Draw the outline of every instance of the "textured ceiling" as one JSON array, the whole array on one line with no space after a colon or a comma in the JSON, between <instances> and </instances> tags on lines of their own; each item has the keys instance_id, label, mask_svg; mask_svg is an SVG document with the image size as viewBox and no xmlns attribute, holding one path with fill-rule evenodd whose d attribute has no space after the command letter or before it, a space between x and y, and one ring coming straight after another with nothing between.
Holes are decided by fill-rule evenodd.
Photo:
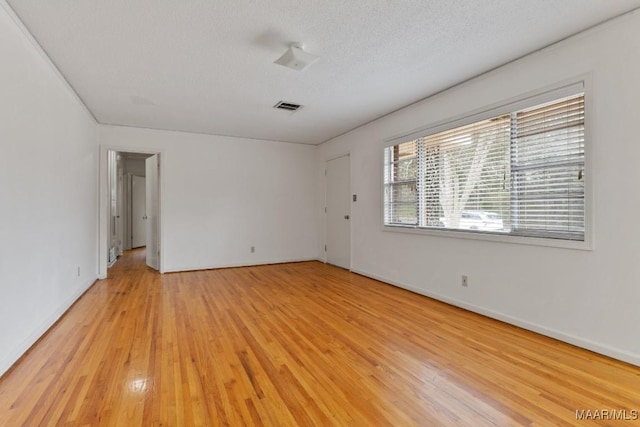
<instances>
[{"instance_id":1,"label":"textured ceiling","mask_svg":"<svg viewBox=\"0 0 640 427\"><path fill-rule=\"evenodd\" d=\"M439 91L620 14L640 6L640 0L269 0L108 0L80 1L6 0L86 104L100 123L317 144ZM273 64L292 41L301 41L306 51L321 56L320 60L301 73ZM304 104L295 114L271 108L281 100Z\"/></svg>"}]
</instances>

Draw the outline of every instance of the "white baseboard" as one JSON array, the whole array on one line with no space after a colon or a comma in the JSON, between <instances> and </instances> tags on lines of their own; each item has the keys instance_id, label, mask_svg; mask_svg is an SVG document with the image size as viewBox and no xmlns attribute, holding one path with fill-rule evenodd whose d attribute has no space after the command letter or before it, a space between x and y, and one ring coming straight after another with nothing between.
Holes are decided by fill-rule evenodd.
<instances>
[{"instance_id":1,"label":"white baseboard","mask_svg":"<svg viewBox=\"0 0 640 427\"><path fill-rule=\"evenodd\" d=\"M27 338L22 341L20 345L10 351L8 355L4 359L0 360L0 377L4 374L34 345L60 318L95 282L98 279L94 278L87 282L70 297L61 304L56 311L52 314L34 330L31 333Z\"/></svg>"},{"instance_id":2,"label":"white baseboard","mask_svg":"<svg viewBox=\"0 0 640 427\"><path fill-rule=\"evenodd\" d=\"M225 264L214 264L203 266L179 267L167 268L163 273L168 273L192 271L206 270L226 268L247 267L263 265L288 263L312 261L318 261L318 257L311 257L309 258L292 258L269 260L265 260L257 262Z\"/></svg>"},{"instance_id":3,"label":"white baseboard","mask_svg":"<svg viewBox=\"0 0 640 427\"><path fill-rule=\"evenodd\" d=\"M356 269L351 269L352 272L398 287L408 290L451 305L523 328L576 346L638 366L640 366L640 355L635 354L605 345L596 342L542 326L531 322L501 313L490 310L452 298L428 291L388 278Z\"/></svg>"}]
</instances>

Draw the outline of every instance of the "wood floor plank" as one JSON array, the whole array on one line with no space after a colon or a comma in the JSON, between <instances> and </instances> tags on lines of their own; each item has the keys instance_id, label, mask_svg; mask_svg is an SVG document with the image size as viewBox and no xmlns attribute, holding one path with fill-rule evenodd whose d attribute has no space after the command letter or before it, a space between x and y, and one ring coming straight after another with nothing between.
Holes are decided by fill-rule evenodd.
<instances>
[{"instance_id":1,"label":"wood floor plank","mask_svg":"<svg viewBox=\"0 0 640 427\"><path fill-rule=\"evenodd\" d=\"M309 262L159 275L145 266L143 249L127 252L109 272L109 278L96 283L0 381L0 426L213 426L220 425L291 426L366 425L393 426L614 425L640 425L639 419L578 419L575 410L624 411L625 418L633 418L640 408L640 368L614 360L318 262Z\"/></svg>"}]
</instances>

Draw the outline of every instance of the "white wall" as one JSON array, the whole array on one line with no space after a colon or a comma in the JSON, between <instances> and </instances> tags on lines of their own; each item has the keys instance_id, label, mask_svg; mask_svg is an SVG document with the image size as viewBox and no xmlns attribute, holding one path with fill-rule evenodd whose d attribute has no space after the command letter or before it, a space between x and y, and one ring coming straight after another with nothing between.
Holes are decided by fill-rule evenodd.
<instances>
[{"instance_id":1,"label":"white wall","mask_svg":"<svg viewBox=\"0 0 640 427\"><path fill-rule=\"evenodd\" d=\"M313 146L227 137L111 126L99 126L99 142L103 148L107 147L125 151L161 151L161 190L163 266L165 271L176 271L314 259L318 257L316 186L315 171L317 148ZM255 253L250 253L250 246L255 246Z\"/></svg>"},{"instance_id":2,"label":"white wall","mask_svg":"<svg viewBox=\"0 0 640 427\"><path fill-rule=\"evenodd\" d=\"M348 151L352 160L352 192L358 194L358 201L352 205L352 270L531 329L640 365L640 180L638 126L640 111L640 14L635 12L541 51L362 127L322 145L319 154L317 178L321 181L325 160ZM590 83L587 89L588 141L592 164L590 172L593 186L594 250L585 251L381 231L382 140L534 91L568 81L585 74L589 75ZM469 275L469 288L460 287L461 274ZM325 189L320 188L318 197L320 214ZM321 237L324 233L322 219L319 225Z\"/></svg>"},{"instance_id":3,"label":"white wall","mask_svg":"<svg viewBox=\"0 0 640 427\"><path fill-rule=\"evenodd\" d=\"M97 164L96 123L19 23L5 2L0 0L0 241L0 374L5 372L96 278L97 185L95 172Z\"/></svg>"},{"instance_id":4,"label":"white wall","mask_svg":"<svg viewBox=\"0 0 640 427\"><path fill-rule=\"evenodd\" d=\"M144 177L146 173L145 168L145 158L126 158L125 156L124 163L124 172L125 174L129 173L130 174Z\"/></svg>"}]
</instances>

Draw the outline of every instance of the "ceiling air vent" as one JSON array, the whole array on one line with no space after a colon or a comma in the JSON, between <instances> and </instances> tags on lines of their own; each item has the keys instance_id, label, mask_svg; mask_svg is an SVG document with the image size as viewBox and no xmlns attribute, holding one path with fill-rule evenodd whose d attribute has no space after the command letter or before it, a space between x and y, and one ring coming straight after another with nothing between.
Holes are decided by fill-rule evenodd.
<instances>
[{"instance_id":1,"label":"ceiling air vent","mask_svg":"<svg viewBox=\"0 0 640 427\"><path fill-rule=\"evenodd\" d=\"M274 108L289 111L295 111L299 110L302 106L301 105L288 102L281 101L274 105Z\"/></svg>"}]
</instances>

